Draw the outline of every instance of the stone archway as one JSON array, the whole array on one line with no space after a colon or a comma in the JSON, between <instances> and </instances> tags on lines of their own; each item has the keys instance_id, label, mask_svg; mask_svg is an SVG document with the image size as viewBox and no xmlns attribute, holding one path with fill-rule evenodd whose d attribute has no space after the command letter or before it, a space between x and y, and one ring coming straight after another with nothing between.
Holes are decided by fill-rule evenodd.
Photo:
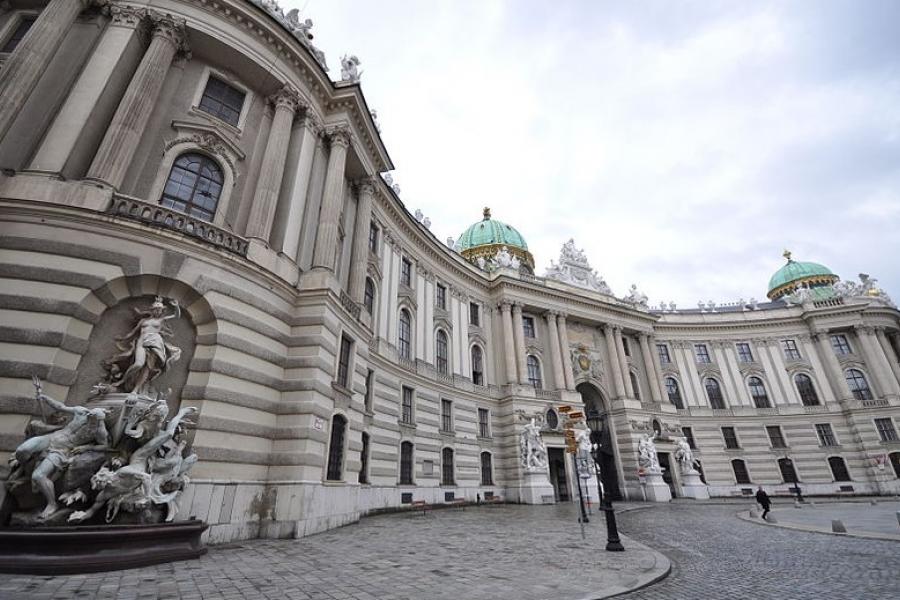
<instances>
[{"instance_id":1,"label":"stone archway","mask_svg":"<svg viewBox=\"0 0 900 600\"><path fill-rule=\"evenodd\" d=\"M608 411L608 406L600 390L590 383L586 382L577 385L576 390L580 393L585 406L586 419L592 430L591 438L592 442L600 444L600 464L601 479L605 492L611 500L621 500L622 496L619 478L616 444L613 423Z\"/></svg>"}]
</instances>

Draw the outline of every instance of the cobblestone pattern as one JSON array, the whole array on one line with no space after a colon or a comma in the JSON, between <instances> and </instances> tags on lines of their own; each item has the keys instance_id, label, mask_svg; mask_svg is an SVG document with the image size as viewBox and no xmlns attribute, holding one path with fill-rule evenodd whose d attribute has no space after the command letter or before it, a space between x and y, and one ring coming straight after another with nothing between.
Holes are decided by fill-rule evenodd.
<instances>
[{"instance_id":1,"label":"cobblestone pattern","mask_svg":"<svg viewBox=\"0 0 900 600\"><path fill-rule=\"evenodd\" d=\"M586 539L582 540L574 505L559 506L495 506L434 511L424 516L417 512L366 518L358 524L300 540L257 540L211 548L209 553L199 560L117 572L55 577L0 575L0 596L3 600L80 599L244 599L415 600L587 598L624 591L663 575L669 562L659 554L626 539L626 553L606 553L601 518L588 525Z\"/></svg>"},{"instance_id":2,"label":"cobblestone pattern","mask_svg":"<svg viewBox=\"0 0 900 600\"><path fill-rule=\"evenodd\" d=\"M630 600L644 599L651 600L701 598L708 600L747 598L787 600L817 598L833 600L894 600L900 597L900 542L838 537L817 533L794 531L748 523L735 518L736 506L696 506L672 504L623 514L618 519L621 532L663 553L672 561L672 573L664 581L621 597Z\"/></svg>"}]
</instances>

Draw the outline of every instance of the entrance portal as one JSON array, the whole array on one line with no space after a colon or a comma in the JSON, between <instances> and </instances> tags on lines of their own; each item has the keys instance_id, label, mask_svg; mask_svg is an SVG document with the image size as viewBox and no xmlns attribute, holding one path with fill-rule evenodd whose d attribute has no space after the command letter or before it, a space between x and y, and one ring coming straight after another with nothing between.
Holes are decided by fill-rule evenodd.
<instances>
[{"instance_id":1,"label":"entrance portal","mask_svg":"<svg viewBox=\"0 0 900 600\"><path fill-rule=\"evenodd\" d=\"M575 388L581 395L585 406L586 422L591 431L591 442L599 445L599 465L604 493L612 500L622 500L616 463L613 426L607 410L607 406L599 390L589 383L582 383Z\"/></svg>"},{"instance_id":2,"label":"entrance portal","mask_svg":"<svg viewBox=\"0 0 900 600\"><path fill-rule=\"evenodd\" d=\"M665 452L659 452L658 455L659 464L662 469L662 476L664 481L670 489L671 494L673 498L677 497L676 491L676 487L671 466L670 454Z\"/></svg>"},{"instance_id":3,"label":"entrance portal","mask_svg":"<svg viewBox=\"0 0 900 600\"><path fill-rule=\"evenodd\" d=\"M548 448L549 475L551 484L553 485L555 497L557 502L565 502L570 500L566 474L565 461L566 456L562 448Z\"/></svg>"}]
</instances>

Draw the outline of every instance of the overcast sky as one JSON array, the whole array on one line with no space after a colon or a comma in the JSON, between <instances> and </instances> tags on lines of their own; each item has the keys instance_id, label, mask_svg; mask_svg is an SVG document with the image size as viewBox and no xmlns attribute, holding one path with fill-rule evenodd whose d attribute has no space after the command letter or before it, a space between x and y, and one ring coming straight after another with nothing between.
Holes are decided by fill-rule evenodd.
<instances>
[{"instance_id":1,"label":"overcast sky","mask_svg":"<svg viewBox=\"0 0 900 600\"><path fill-rule=\"evenodd\" d=\"M898 300L900 290L900 1L720 2L626 1L407 1L285 0L285 10L296 7L314 21L315 43L326 52L333 79L340 77L340 56L345 52L359 55L366 101L377 111L405 205L429 215L437 238L456 237L490 205L495 217L516 227L528 241L541 275L569 237L586 250L591 263L621 297L632 282L649 295L651 306L670 299L687 308L701 300L764 299L769 276L784 263L782 249L791 248L795 259L824 263L844 279L869 272Z\"/></svg>"}]
</instances>

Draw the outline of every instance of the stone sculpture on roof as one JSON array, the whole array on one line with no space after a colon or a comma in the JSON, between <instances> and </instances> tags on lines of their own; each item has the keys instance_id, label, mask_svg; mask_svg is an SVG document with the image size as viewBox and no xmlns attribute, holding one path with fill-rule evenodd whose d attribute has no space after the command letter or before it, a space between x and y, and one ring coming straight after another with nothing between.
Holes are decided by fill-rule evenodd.
<instances>
[{"instance_id":1,"label":"stone sculpture on roof","mask_svg":"<svg viewBox=\"0 0 900 600\"><path fill-rule=\"evenodd\" d=\"M318 48L312 44L313 36L310 31L313 25L312 19L307 19L301 22L299 18L299 10L293 9L286 15L276 0L249 0L254 4L262 9L274 18L298 40L302 44L308 49L326 73L328 70L324 53Z\"/></svg>"},{"instance_id":2,"label":"stone sculpture on roof","mask_svg":"<svg viewBox=\"0 0 900 600\"><path fill-rule=\"evenodd\" d=\"M551 260L551 264L544 277L586 289L596 291L603 294L612 295L612 291L602 277L598 276L594 269L592 269L583 250L576 247L574 239L570 239L562 247L558 264Z\"/></svg>"},{"instance_id":3,"label":"stone sculpture on roof","mask_svg":"<svg viewBox=\"0 0 900 600\"><path fill-rule=\"evenodd\" d=\"M637 307L648 308L648 296L638 291L636 284L632 284L629 290L629 294L622 298L622 300Z\"/></svg>"},{"instance_id":4,"label":"stone sculpture on roof","mask_svg":"<svg viewBox=\"0 0 900 600\"><path fill-rule=\"evenodd\" d=\"M349 56L345 54L341 59L341 79L343 82L358 83L362 72L358 68L361 63L357 56L353 55Z\"/></svg>"}]
</instances>

